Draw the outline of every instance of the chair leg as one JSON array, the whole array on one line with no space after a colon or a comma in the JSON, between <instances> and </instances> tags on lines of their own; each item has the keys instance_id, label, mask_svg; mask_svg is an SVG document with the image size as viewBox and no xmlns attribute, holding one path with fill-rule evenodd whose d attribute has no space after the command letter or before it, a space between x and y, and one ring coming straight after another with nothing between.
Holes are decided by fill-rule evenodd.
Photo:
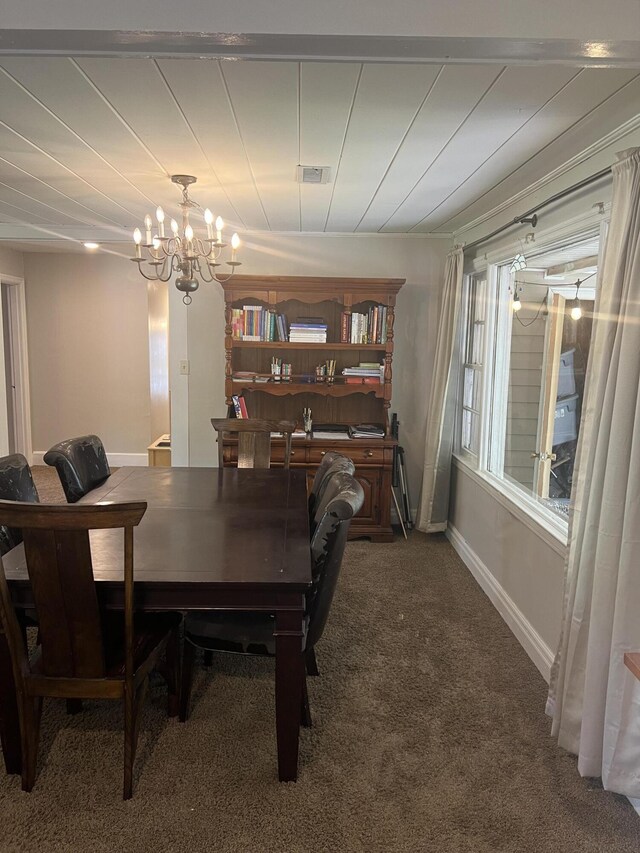
<instances>
[{"instance_id":1,"label":"chair leg","mask_svg":"<svg viewBox=\"0 0 640 853\"><path fill-rule=\"evenodd\" d=\"M305 659L306 671L308 675L313 676L320 676L314 647L308 647L305 651Z\"/></svg>"},{"instance_id":2,"label":"chair leg","mask_svg":"<svg viewBox=\"0 0 640 853\"><path fill-rule=\"evenodd\" d=\"M171 632L166 649L166 671L165 676L168 687L168 716L173 717L178 716L179 712L180 678L180 643L178 631L176 630Z\"/></svg>"},{"instance_id":3,"label":"chair leg","mask_svg":"<svg viewBox=\"0 0 640 853\"><path fill-rule=\"evenodd\" d=\"M23 697L21 734L22 746L22 790L27 792L31 791L35 783L40 723L43 697Z\"/></svg>"},{"instance_id":4,"label":"chair leg","mask_svg":"<svg viewBox=\"0 0 640 853\"><path fill-rule=\"evenodd\" d=\"M195 647L185 639L183 649L179 710L179 718L180 722L185 722L188 716L192 683L193 668L195 656Z\"/></svg>"},{"instance_id":5,"label":"chair leg","mask_svg":"<svg viewBox=\"0 0 640 853\"><path fill-rule=\"evenodd\" d=\"M303 679L302 703L301 708L301 720L302 726L308 728L312 727L312 718L310 710L306 675Z\"/></svg>"},{"instance_id":6,"label":"chair leg","mask_svg":"<svg viewBox=\"0 0 640 853\"><path fill-rule=\"evenodd\" d=\"M127 800L132 797L133 789L133 771L140 727L141 711L147 691L148 678L136 689L129 691L125 688L124 708L125 714L124 771L123 799Z\"/></svg>"},{"instance_id":7,"label":"chair leg","mask_svg":"<svg viewBox=\"0 0 640 853\"><path fill-rule=\"evenodd\" d=\"M203 663L203 667L211 667L213 663L213 652L210 650L204 650Z\"/></svg>"}]
</instances>

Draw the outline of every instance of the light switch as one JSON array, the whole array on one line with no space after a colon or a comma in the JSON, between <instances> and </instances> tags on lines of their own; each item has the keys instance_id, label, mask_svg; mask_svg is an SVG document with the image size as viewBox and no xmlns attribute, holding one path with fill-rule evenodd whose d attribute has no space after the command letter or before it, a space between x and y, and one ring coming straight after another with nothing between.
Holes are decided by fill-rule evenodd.
<instances>
[{"instance_id":1,"label":"light switch","mask_svg":"<svg viewBox=\"0 0 640 853\"><path fill-rule=\"evenodd\" d=\"M179 363L179 371L181 375L190 375L190 365L189 360L181 360Z\"/></svg>"}]
</instances>

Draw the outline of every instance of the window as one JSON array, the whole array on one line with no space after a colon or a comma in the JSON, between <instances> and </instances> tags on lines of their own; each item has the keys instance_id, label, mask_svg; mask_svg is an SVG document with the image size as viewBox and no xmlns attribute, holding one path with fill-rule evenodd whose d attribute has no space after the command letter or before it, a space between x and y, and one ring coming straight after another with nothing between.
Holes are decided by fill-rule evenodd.
<instances>
[{"instance_id":1,"label":"window","mask_svg":"<svg viewBox=\"0 0 640 853\"><path fill-rule=\"evenodd\" d=\"M464 304L458 448L480 470L485 472L504 492L534 515L565 522L568 512L591 335L599 245L598 233L573 242L527 253L526 268L514 271L510 259L484 273L468 277Z\"/></svg>"},{"instance_id":2,"label":"window","mask_svg":"<svg viewBox=\"0 0 640 853\"><path fill-rule=\"evenodd\" d=\"M484 361L485 335L486 277L473 276L468 279L465 310L466 324L463 347L461 426L460 445L462 450L477 457L479 450L481 419L481 407Z\"/></svg>"}]
</instances>

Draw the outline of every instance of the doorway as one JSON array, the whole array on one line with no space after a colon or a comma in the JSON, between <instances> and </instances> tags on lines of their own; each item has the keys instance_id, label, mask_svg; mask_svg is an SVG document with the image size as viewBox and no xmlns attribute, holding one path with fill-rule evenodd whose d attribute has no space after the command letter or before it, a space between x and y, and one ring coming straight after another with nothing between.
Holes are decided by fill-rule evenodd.
<instances>
[{"instance_id":1,"label":"doorway","mask_svg":"<svg viewBox=\"0 0 640 853\"><path fill-rule=\"evenodd\" d=\"M22 453L32 464L32 451L26 317L26 306L23 279L0 276L0 302L2 339L0 349L0 456L12 453Z\"/></svg>"}]
</instances>

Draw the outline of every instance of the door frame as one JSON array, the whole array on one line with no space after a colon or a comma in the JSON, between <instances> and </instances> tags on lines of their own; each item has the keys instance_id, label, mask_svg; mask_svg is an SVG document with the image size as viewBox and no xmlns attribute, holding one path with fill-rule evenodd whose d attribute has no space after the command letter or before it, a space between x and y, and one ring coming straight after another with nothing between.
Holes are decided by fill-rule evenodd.
<instances>
[{"instance_id":1,"label":"door frame","mask_svg":"<svg viewBox=\"0 0 640 853\"><path fill-rule=\"evenodd\" d=\"M0 285L4 284L8 285L9 324L11 331L11 343L15 383L15 435L16 449L24 455L31 466L33 461L28 350L25 285L24 278L4 274L0 271ZM4 346L1 358L4 360Z\"/></svg>"}]
</instances>

